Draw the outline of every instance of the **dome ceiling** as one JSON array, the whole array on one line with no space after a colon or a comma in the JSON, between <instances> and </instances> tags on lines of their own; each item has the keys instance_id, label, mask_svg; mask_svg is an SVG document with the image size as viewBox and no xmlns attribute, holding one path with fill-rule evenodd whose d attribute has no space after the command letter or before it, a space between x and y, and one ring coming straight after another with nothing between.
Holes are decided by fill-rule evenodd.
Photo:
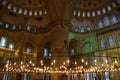
<instances>
[{"instance_id":1,"label":"dome ceiling","mask_svg":"<svg viewBox=\"0 0 120 80\"><path fill-rule=\"evenodd\" d=\"M10 1L13 2L13 3L24 8L26 8L30 9L31 7L31 9L44 8L45 6L44 1L42 0L14 0Z\"/></svg>"},{"instance_id":2,"label":"dome ceiling","mask_svg":"<svg viewBox=\"0 0 120 80\"><path fill-rule=\"evenodd\" d=\"M74 7L73 15L76 16L77 16L80 17L78 16L83 17L92 17L103 14L107 12L112 10L114 8L118 6L119 4L117 0L79 0L75 1L77 2L75 6Z\"/></svg>"},{"instance_id":3,"label":"dome ceiling","mask_svg":"<svg viewBox=\"0 0 120 80\"><path fill-rule=\"evenodd\" d=\"M46 28L48 29L52 28L50 26L54 27L53 26L55 23L55 25L59 23L60 24L66 23L67 24L71 24L72 20L77 18L79 21L79 17L81 21L83 17L85 21L86 17L88 19L95 18L95 16L103 15L104 14L111 11L116 9L119 6L120 0L0 0L0 5L2 6L0 10L0 19L6 22L6 23L13 24L21 24L35 26L38 28L40 28L46 30ZM5 17L7 14L8 16L5 19ZM12 16L8 15L12 13ZM11 19L9 19L13 17L15 19ZM13 20L15 21L13 22L12 20Z\"/></svg>"},{"instance_id":4,"label":"dome ceiling","mask_svg":"<svg viewBox=\"0 0 120 80\"><path fill-rule=\"evenodd\" d=\"M7 7L8 10L10 10L15 13L26 15L33 16L37 16L46 15L47 13L46 7L44 1L42 0L3 0L2 3L2 5Z\"/></svg>"},{"instance_id":5,"label":"dome ceiling","mask_svg":"<svg viewBox=\"0 0 120 80\"><path fill-rule=\"evenodd\" d=\"M93 10L98 9L102 7L106 7L106 5L111 5L112 2L114 2L114 0L78 0L78 2L76 6L76 8L78 8L82 10Z\"/></svg>"}]
</instances>

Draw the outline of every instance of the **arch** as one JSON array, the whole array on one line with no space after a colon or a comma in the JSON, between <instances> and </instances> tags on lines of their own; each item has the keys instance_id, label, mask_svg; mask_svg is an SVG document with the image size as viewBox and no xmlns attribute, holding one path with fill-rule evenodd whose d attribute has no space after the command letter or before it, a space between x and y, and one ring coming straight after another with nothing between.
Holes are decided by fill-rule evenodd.
<instances>
[{"instance_id":1,"label":"arch","mask_svg":"<svg viewBox=\"0 0 120 80\"><path fill-rule=\"evenodd\" d=\"M14 49L14 43L9 43L9 49Z\"/></svg>"},{"instance_id":2,"label":"arch","mask_svg":"<svg viewBox=\"0 0 120 80\"><path fill-rule=\"evenodd\" d=\"M114 24L118 22L118 19L116 15L112 15L110 18L111 25L112 24Z\"/></svg>"},{"instance_id":3,"label":"arch","mask_svg":"<svg viewBox=\"0 0 120 80\"><path fill-rule=\"evenodd\" d=\"M103 24L105 25L102 26L106 26L110 25L109 17L106 16L103 20Z\"/></svg>"},{"instance_id":4,"label":"arch","mask_svg":"<svg viewBox=\"0 0 120 80\"><path fill-rule=\"evenodd\" d=\"M85 42L82 46L82 53L88 53L93 51L93 47L91 42Z\"/></svg>"},{"instance_id":5,"label":"arch","mask_svg":"<svg viewBox=\"0 0 120 80\"><path fill-rule=\"evenodd\" d=\"M75 49L77 46L77 40L75 39L71 39L69 44L69 48L71 48Z\"/></svg>"},{"instance_id":6,"label":"arch","mask_svg":"<svg viewBox=\"0 0 120 80\"><path fill-rule=\"evenodd\" d=\"M6 32L1 32L0 35L0 47L7 47L8 42L9 38L8 37L8 33Z\"/></svg>"},{"instance_id":7,"label":"arch","mask_svg":"<svg viewBox=\"0 0 120 80\"><path fill-rule=\"evenodd\" d=\"M0 40L0 47L6 47L7 43L7 37L6 36L2 36Z\"/></svg>"},{"instance_id":8,"label":"arch","mask_svg":"<svg viewBox=\"0 0 120 80\"><path fill-rule=\"evenodd\" d=\"M73 38L73 39L70 40L69 47L69 53L70 55L74 55L75 54L75 50L77 47L77 40Z\"/></svg>"},{"instance_id":9,"label":"arch","mask_svg":"<svg viewBox=\"0 0 120 80\"><path fill-rule=\"evenodd\" d=\"M50 54L51 50L51 45L50 41L46 41L43 48L43 56L51 56L51 52Z\"/></svg>"},{"instance_id":10,"label":"arch","mask_svg":"<svg viewBox=\"0 0 120 80\"><path fill-rule=\"evenodd\" d=\"M24 47L24 51L28 53L33 53L34 51L34 46L31 44L33 43L27 42Z\"/></svg>"}]
</instances>

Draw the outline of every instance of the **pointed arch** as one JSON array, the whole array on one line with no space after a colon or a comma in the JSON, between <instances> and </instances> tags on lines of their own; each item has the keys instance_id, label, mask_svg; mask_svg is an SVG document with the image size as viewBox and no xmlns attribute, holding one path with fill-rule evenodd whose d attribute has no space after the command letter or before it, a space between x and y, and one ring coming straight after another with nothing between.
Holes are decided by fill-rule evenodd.
<instances>
[{"instance_id":1,"label":"pointed arch","mask_svg":"<svg viewBox=\"0 0 120 80\"><path fill-rule=\"evenodd\" d=\"M85 42L82 46L82 53L88 53L93 51L93 47L91 42Z\"/></svg>"},{"instance_id":2,"label":"pointed arch","mask_svg":"<svg viewBox=\"0 0 120 80\"><path fill-rule=\"evenodd\" d=\"M77 47L77 40L73 38L73 39L70 40L69 47L69 51L70 55L74 55L75 54L75 50Z\"/></svg>"}]
</instances>

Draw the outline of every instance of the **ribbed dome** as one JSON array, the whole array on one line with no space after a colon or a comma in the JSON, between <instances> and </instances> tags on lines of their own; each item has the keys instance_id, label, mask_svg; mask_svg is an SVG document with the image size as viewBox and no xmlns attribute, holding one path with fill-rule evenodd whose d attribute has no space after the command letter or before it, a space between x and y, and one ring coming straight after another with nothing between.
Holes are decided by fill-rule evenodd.
<instances>
[{"instance_id":1,"label":"ribbed dome","mask_svg":"<svg viewBox=\"0 0 120 80\"><path fill-rule=\"evenodd\" d=\"M106 13L109 11L111 11L113 8L118 7L116 6L120 3L118 1L114 0L78 0L76 6L75 4L73 14L74 16L83 17L92 17Z\"/></svg>"}]
</instances>

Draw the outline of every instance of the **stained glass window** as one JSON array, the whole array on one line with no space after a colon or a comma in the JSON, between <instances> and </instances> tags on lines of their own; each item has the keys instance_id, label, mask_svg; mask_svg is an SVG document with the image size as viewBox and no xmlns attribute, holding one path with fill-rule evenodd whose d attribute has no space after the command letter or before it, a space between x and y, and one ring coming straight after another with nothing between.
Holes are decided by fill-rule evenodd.
<instances>
[{"instance_id":1,"label":"stained glass window","mask_svg":"<svg viewBox=\"0 0 120 80\"><path fill-rule=\"evenodd\" d=\"M14 48L14 44L12 43L9 44L9 49L13 49Z\"/></svg>"},{"instance_id":2,"label":"stained glass window","mask_svg":"<svg viewBox=\"0 0 120 80\"><path fill-rule=\"evenodd\" d=\"M5 28L9 28L9 24L7 24L6 23Z\"/></svg>"},{"instance_id":3,"label":"stained glass window","mask_svg":"<svg viewBox=\"0 0 120 80\"><path fill-rule=\"evenodd\" d=\"M6 37L2 37L0 42L0 46L3 47L5 47L7 42L7 38Z\"/></svg>"},{"instance_id":4,"label":"stained glass window","mask_svg":"<svg viewBox=\"0 0 120 80\"><path fill-rule=\"evenodd\" d=\"M116 16L112 16L111 21L112 25L113 24L117 23L117 17Z\"/></svg>"},{"instance_id":5,"label":"stained glass window","mask_svg":"<svg viewBox=\"0 0 120 80\"><path fill-rule=\"evenodd\" d=\"M16 25L13 25L12 29L15 30L16 29Z\"/></svg>"},{"instance_id":6,"label":"stained glass window","mask_svg":"<svg viewBox=\"0 0 120 80\"><path fill-rule=\"evenodd\" d=\"M15 5L13 8L13 12L16 12L17 11L17 7Z\"/></svg>"},{"instance_id":7,"label":"stained glass window","mask_svg":"<svg viewBox=\"0 0 120 80\"><path fill-rule=\"evenodd\" d=\"M102 28L103 26L103 24L101 20L98 24L98 28Z\"/></svg>"},{"instance_id":8,"label":"stained glass window","mask_svg":"<svg viewBox=\"0 0 120 80\"><path fill-rule=\"evenodd\" d=\"M101 39L100 42L100 46L101 48L105 48L105 43L103 39Z\"/></svg>"},{"instance_id":9,"label":"stained glass window","mask_svg":"<svg viewBox=\"0 0 120 80\"><path fill-rule=\"evenodd\" d=\"M44 56L48 56L48 49L46 48L44 48Z\"/></svg>"},{"instance_id":10,"label":"stained glass window","mask_svg":"<svg viewBox=\"0 0 120 80\"><path fill-rule=\"evenodd\" d=\"M22 9L21 8L18 10L18 14L22 14Z\"/></svg>"},{"instance_id":11,"label":"stained glass window","mask_svg":"<svg viewBox=\"0 0 120 80\"><path fill-rule=\"evenodd\" d=\"M105 17L104 20L104 26L106 26L110 25L110 22L108 17Z\"/></svg>"},{"instance_id":12,"label":"stained glass window","mask_svg":"<svg viewBox=\"0 0 120 80\"><path fill-rule=\"evenodd\" d=\"M114 46L114 40L112 36L111 36L108 38L109 46Z\"/></svg>"},{"instance_id":13,"label":"stained glass window","mask_svg":"<svg viewBox=\"0 0 120 80\"><path fill-rule=\"evenodd\" d=\"M27 26L27 31L30 31L31 27L32 26Z\"/></svg>"},{"instance_id":14,"label":"stained glass window","mask_svg":"<svg viewBox=\"0 0 120 80\"><path fill-rule=\"evenodd\" d=\"M75 51L76 50L72 49L70 51L70 55L74 55Z\"/></svg>"},{"instance_id":15,"label":"stained glass window","mask_svg":"<svg viewBox=\"0 0 120 80\"><path fill-rule=\"evenodd\" d=\"M31 48L27 47L26 51L28 52L26 53L30 53L31 52Z\"/></svg>"}]
</instances>

